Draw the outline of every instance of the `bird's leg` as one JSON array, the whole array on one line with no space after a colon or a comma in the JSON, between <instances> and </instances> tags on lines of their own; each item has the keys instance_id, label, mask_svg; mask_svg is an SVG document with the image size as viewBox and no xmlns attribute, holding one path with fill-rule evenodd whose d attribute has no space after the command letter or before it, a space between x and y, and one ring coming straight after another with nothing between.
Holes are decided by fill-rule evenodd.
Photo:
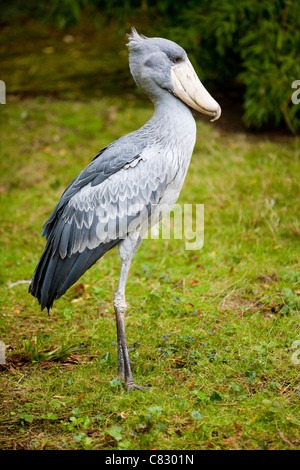
<instances>
[{"instance_id":1,"label":"bird's leg","mask_svg":"<svg viewBox=\"0 0 300 470\"><path fill-rule=\"evenodd\" d=\"M119 333L118 320L117 323L117 336L118 358L118 375L119 379L123 380L124 378L125 371L124 364L124 360L121 342L120 337L121 337L121 333ZM116 308L115 306L115 310L116 312Z\"/></svg>"},{"instance_id":2,"label":"bird's leg","mask_svg":"<svg viewBox=\"0 0 300 470\"><path fill-rule=\"evenodd\" d=\"M117 336L118 358L118 376L121 380L125 378L125 371L124 358L122 344L122 339L123 330L125 334L125 325L122 329L122 323L124 326L124 320L127 307L125 300L125 288L128 271L130 266L127 267L127 274L124 265L122 273L122 266L121 270L118 287L114 295L114 307L116 318ZM126 336L125 341L126 343Z\"/></svg>"},{"instance_id":3,"label":"bird's leg","mask_svg":"<svg viewBox=\"0 0 300 470\"><path fill-rule=\"evenodd\" d=\"M118 373L119 377L124 376L124 380L127 390L134 388L143 389L135 385L132 376L129 357L125 331L125 315L127 307L125 300L125 288L132 257L134 254L141 241L135 245L132 250L133 241L127 240L126 241L123 246L119 247L120 256L121 258L121 270L117 289L114 295L114 307L116 318L118 349Z\"/></svg>"},{"instance_id":4,"label":"bird's leg","mask_svg":"<svg viewBox=\"0 0 300 470\"><path fill-rule=\"evenodd\" d=\"M133 381L130 364L127 344L126 340L125 327L125 314L127 306L125 300L125 287L128 273L130 266L130 261L122 261L121 267L121 271L119 280L118 287L114 295L114 307L115 311L117 328L118 348L118 370L119 376L124 374L125 387L129 390L133 388L138 388Z\"/></svg>"}]
</instances>

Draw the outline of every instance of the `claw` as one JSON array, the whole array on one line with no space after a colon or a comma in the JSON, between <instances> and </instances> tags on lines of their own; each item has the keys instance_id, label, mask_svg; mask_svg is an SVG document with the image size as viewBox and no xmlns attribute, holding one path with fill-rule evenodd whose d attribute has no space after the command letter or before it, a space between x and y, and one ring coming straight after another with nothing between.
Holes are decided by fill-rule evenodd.
<instances>
[{"instance_id":1,"label":"claw","mask_svg":"<svg viewBox=\"0 0 300 470\"><path fill-rule=\"evenodd\" d=\"M127 391L129 391L133 389L137 389L142 391L146 391L145 390L146 387L136 385L132 382L128 382L130 383L125 383L125 388L126 386Z\"/></svg>"}]
</instances>

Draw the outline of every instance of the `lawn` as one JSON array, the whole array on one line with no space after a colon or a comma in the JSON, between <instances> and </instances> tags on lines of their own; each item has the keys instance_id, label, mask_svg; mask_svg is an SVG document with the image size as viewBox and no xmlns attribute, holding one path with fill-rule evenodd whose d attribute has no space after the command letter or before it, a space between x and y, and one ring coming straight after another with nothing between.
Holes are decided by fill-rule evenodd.
<instances>
[{"instance_id":1,"label":"lawn","mask_svg":"<svg viewBox=\"0 0 300 470\"><path fill-rule=\"evenodd\" d=\"M152 114L152 105L133 95L88 97L85 101L53 95L41 96L12 96L0 113L1 139L1 232L0 339L6 344L6 364L0 365L0 449L7 449L266 449L300 449L299 384L300 342L299 318L300 296L299 237L299 137L229 132L207 120L197 120L197 141L188 174L178 202L205 204L204 244L202 250L187 250L185 240L144 240L132 264L127 286L127 304L126 326L134 379L146 390L126 392L117 376L116 331L112 300L119 276L120 263L117 250L110 251L94 266L56 303L50 313L40 311L37 301L27 293L30 279L44 247L41 228L68 183L106 144L143 124Z\"/></svg>"}]
</instances>

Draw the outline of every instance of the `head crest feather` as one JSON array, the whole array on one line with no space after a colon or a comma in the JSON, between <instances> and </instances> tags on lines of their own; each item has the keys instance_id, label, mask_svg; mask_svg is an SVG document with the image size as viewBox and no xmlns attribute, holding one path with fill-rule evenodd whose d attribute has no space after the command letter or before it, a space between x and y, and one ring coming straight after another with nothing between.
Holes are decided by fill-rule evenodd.
<instances>
[{"instance_id":1,"label":"head crest feather","mask_svg":"<svg viewBox=\"0 0 300 470\"><path fill-rule=\"evenodd\" d=\"M138 33L134 27L131 28L131 33L127 34L127 36L129 40L130 41L126 44L129 49L132 49L138 47L143 44L144 40L148 39L147 38L146 36L138 34Z\"/></svg>"}]
</instances>

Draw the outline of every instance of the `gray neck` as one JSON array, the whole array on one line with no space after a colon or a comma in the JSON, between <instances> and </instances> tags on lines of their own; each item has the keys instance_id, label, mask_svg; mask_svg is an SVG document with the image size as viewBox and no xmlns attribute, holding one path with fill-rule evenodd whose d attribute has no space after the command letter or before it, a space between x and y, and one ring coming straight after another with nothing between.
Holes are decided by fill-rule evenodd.
<instances>
[{"instance_id":1,"label":"gray neck","mask_svg":"<svg viewBox=\"0 0 300 470\"><path fill-rule=\"evenodd\" d=\"M159 146L164 153L171 149L175 160L177 158L185 162L184 166L186 171L194 148L196 137L196 124L190 109L182 102L169 92L161 93L160 99L154 101L155 110L150 120L135 132L139 140L149 145Z\"/></svg>"}]
</instances>

